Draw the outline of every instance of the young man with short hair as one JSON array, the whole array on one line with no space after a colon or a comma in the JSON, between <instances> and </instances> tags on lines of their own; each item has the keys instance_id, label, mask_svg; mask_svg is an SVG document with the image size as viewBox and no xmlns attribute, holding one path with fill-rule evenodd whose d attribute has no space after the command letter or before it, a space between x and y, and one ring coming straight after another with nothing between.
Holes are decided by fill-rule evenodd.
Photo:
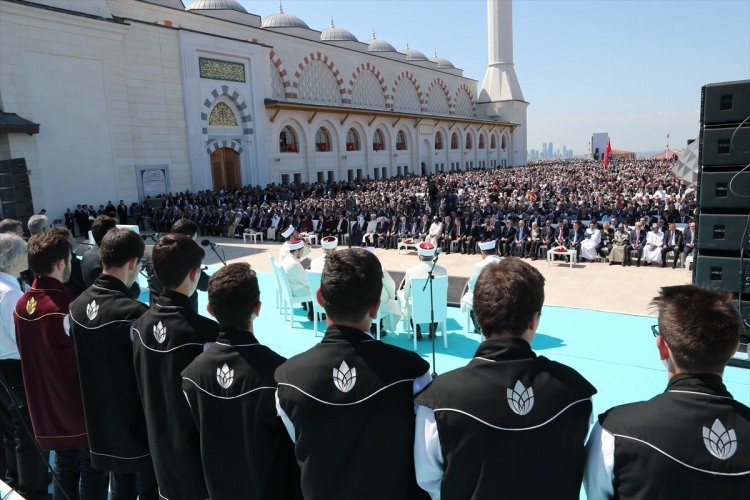
<instances>
[{"instance_id":1,"label":"young man with short hair","mask_svg":"<svg viewBox=\"0 0 750 500\"><path fill-rule=\"evenodd\" d=\"M169 233L163 236L154 245L152 256L155 275L164 288L156 304L133 324L133 353L139 391L145 412L149 442L161 496L169 499L200 500L208 498L200 455L200 438L182 390L181 371L203 352L205 344L216 341L220 328L216 322L198 314L190 300L200 282L202 261L206 253L189 235Z\"/></svg>"},{"instance_id":2,"label":"young man with short hair","mask_svg":"<svg viewBox=\"0 0 750 500\"><path fill-rule=\"evenodd\" d=\"M295 445L297 459L302 473L302 490L305 498L376 500L388 499L409 500L422 498L415 481L412 449L414 436L414 411L413 396L431 381L428 364L416 353L376 341L368 332L372 319L377 317L382 287L382 268L376 256L363 249L345 249L328 256L316 298L326 311L328 327L322 342L309 350L288 360L276 370L277 389L277 409ZM381 463L388 468L387 479L375 470Z\"/></svg>"},{"instance_id":3,"label":"young man with short hair","mask_svg":"<svg viewBox=\"0 0 750 500\"><path fill-rule=\"evenodd\" d=\"M506 498L578 499L584 463L584 443L589 427L595 388L572 368L537 355L530 348L539 323L544 299L544 278L537 269L514 256L486 266L477 279L473 300L474 314L485 339L468 365L442 375L417 397L416 437L414 446L416 473L419 485L435 499L496 498L500 493Z\"/></svg>"},{"instance_id":4,"label":"young man with short hair","mask_svg":"<svg viewBox=\"0 0 750 500\"><path fill-rule=\"evenodd\" d=\"M95 468L112 471L112 499L126 498L157 499L158 493L148 443L145 417L138 390L133 363L133 350L131 334L131 324L148 310L147 306L131 297L128 292L140 269L145 245L140 235L128 229L114 227L103 237L99 251L104 272L70 306L70 331L74 342L81 383L81 389L92 462Z\"/></svg>"},{"instance_id":5,"label":"young man with short hair","mask_svg":"<svg viewBox=\"0 0 750 500\"><path fill-rule=\"evenodd\" d=\"M750 408L734 400L721 381L725 367L738 348L742 321L730 293L688 285L663 287L652 303L658 310L658 324L652 328L660 358L666 366L668 382L666 391L647 401L618 406L600 415L587 444L587 460L584 484L589 498L610 499L672 498L676 499L745 498L750 490Z\"/></svg>"},{"instance_id":6,"label":"young man with short hair","mask_svg":"<svg viewBox=\"0 0 750 500\"><path fill-rule=\"evenodd\" d=\"M283 500L300 498L299 485L299 471L294 460L293 448L284 435L283 425L276 415L274 401L276 385L273 375L276 369L285 359L259 343L254 334L253 321L260 312L261 306L257 276L247 263L235 263L222 268L213 275L209 282L209 311L222 327L216 342L191 362L182 372L182 385L200 434L200 449L209 497L213 499L250 498Z\"/></svg>"},{"instance_id":7,"label":"young man with short hair","mask_svg":"<svg viewBox=\"0 0 750 500\"><path fill-rule=\"evenodd\" d=\"M92 469L83 410L79 376L73 344L64 327L64 319L74 298L65 285L68 281L72 271L70 233L65 227L31 236L28 246L28 265L36 277L31 287L18 302L15 314L18 347L22 357L23 374L32 426L36 440L42 449L55 451L55 472L59 481L54 483L54 498L62 498L63 492L68 498L104 499L108 497L108 475L105 471Z\"/></svg>"}]
</instances>

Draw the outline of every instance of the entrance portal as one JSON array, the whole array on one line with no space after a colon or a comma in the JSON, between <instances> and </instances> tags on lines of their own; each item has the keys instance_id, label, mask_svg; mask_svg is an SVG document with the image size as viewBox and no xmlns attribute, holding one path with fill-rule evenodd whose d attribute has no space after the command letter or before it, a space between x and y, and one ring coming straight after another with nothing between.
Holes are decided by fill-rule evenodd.
<instances>
[{"instance_id":1,"label":"entrance portal","mask_svg":"<svg viewBox=\"0 0 750 500\"><path fill-rule=\"evenodd\" d=\"M222 188L233 188L241 186L240 165L240 154L229 148L220 148L212 153L210 158L213 189L218 190Z\"/></svg>"}]
</instances>

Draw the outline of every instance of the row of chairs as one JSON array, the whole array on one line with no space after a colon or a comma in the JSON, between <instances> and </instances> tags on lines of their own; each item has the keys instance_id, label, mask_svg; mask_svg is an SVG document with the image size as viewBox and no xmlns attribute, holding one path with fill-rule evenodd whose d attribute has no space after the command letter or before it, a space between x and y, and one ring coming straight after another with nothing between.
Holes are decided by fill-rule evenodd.
<instances>
[{"instance_id":1,"label":"row of chairs","mask_svg":"<svg viewBox=\"0 0 750 500\"><path fill-rule=\"evenodd\" d=\"M307 302L312 302L313 308L313 328L316 335L319 333L318 320L325 311L315 298L315 294L321 283L321 272L306 271L311 293L306 295L293 295L286 273L279 263L274 259L272 255L268 254L269 261L275 279L276 287L275 292L276 306L284 315L284 319L293 322L294 306ZM415 278L412 282L412 295L411 304L402 304L402 310L407 311L402 321L404 331L409 333L413 338L414 350L417 351L416 325L430 325L430 287L425 285L428 278ZM434 322L438 324L443 338L444 349L448 347L446 326L447 318L447 304L448 278L444 276L434 278L432 288L434 300ZM380 340L381 331L380 324L383 314L380 310L378 316L371 321L376 330L376 339Z\"/></svg>"}]
</instances>

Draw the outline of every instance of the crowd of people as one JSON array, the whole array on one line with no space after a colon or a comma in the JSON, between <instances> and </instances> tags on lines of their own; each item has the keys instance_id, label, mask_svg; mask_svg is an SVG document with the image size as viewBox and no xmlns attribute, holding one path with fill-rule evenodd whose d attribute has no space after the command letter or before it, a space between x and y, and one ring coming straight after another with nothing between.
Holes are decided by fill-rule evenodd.
<instances>
[{"instance_id":1,"label":"crowd of people","mask_svg":"<svg viewBox=\"0 0 750 500\"><path fill-rule=\"evenodd\" d=\"M256 318L264 312L257 275L247 263L229 263L211 276L207 285L209 318L199 314L190 298L199 287L204 250L196 242L197 224L181 219L155 242L150 258L160 291L152 308L137 300L132 289L146 253L144 238L103 214L91 223L96 242L75 271L71 231L43 225L26 243L11 221L0 221L0 286L1 409L8 480L28 499L47 499L46 452L55 451L55 499L108 499L164 498L229 500L238 498L309 499L437 499L494 498L499 491L511 498L578 498L582 483L591 499L670 498L738 498L750 488L750 456L741 449L750 439L750 409L734 400L721 381L724 368L738 347L742 323L730 294L689 285L663 288L653 302L659 313L654 342L667 370L668 390L649 401L610 408L590 429L595 387L574 369L536 354L531 348L544 302L544 276L520 258L496 256L494 240L480 242L483 260L476 265L471 287L473 315L482 340L472 361L433 380L429 364L417 353L375 340L368 330L379 314L386 274L375 254L362 248L339 249L336 236L326 236L319 288L310 295L325 311L327 328L321 343L289 359L260 344L254 333ZM431 265L437 246L425 240L418 245L420 262L407 271L403 295L408 307L410 280L446 270ZM299 260L305 247L293 226L283 231L288 259ZM69 283L77 271L89 285L74 292ZM388 465L387 480L373 470L373 463ZM34 277L30 285L20 278L27 266Z\"/></svg>"}]
</instances>

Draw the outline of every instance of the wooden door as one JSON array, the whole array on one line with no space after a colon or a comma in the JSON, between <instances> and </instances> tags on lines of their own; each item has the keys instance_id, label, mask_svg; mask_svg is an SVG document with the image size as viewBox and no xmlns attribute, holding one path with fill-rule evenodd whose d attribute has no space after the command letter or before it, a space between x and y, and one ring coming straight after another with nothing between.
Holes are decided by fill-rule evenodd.
<instances>
[{"instance_id":1,"label":"wooden door","mask_svg":"<svg viewBox=\"0 0 750 500\"><path fill-rule=\"evenodd\" d=\"M241 186L240 163L240 158L239 153L229 148L219 148L211 154L211 169L213 186L214 190L218 190L222 188L233 188Z\"/></svg>"}]
</instances>

